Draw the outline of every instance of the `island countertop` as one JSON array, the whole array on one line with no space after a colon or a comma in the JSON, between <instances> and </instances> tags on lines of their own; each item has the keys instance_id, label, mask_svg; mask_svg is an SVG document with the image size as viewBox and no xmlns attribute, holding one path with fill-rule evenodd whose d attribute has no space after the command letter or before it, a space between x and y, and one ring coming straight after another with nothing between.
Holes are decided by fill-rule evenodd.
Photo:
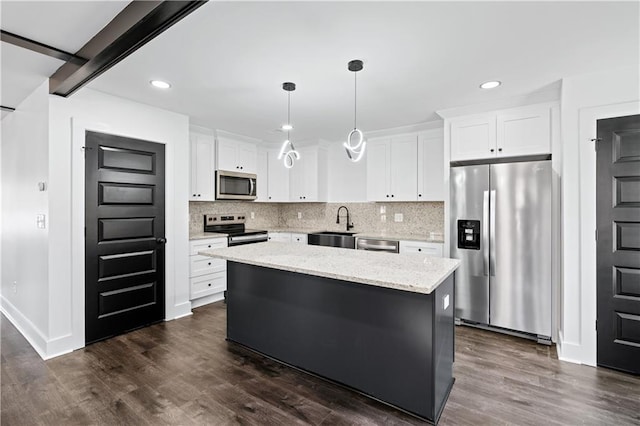
<instances>
[{"instance_id":1,"label":"island countertop","mask_svg":"<svg viewBox=\"0 0 640 426\"><path fill-rule=\"evenodd\" d=\"M424 294L429 294L460 266L460 260L426 256L419 254L406 254L400 255L360 250L346 249L275 242L266 242L202 251L198 254L241 263L330 278Z\"/></svg>"}]
</instances>

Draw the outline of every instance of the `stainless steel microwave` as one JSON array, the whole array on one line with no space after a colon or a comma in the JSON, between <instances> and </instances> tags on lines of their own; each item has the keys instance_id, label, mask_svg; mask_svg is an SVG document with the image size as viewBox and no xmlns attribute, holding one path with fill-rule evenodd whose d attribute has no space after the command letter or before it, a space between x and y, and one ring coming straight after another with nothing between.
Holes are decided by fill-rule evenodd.
<instances>
[{"instance_id":1,"label":"stainless steel microwave","mask_svg":"<svg viewBox=\"0 0 640 426\"><path fill-rule=\"evenodd\" d=\"M257 174L241 173L222 170L216 170L216 199L221 200L256 200Z\"/></svg>"}]
</instances>

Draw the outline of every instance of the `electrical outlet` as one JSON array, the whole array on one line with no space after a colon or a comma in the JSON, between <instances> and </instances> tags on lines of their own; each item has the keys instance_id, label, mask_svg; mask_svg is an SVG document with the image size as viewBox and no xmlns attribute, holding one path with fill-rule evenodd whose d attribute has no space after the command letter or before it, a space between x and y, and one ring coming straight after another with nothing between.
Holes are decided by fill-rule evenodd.
<instances>
[{"instance_id":1,"label":"electrical outlet","mask_svg":"<svg viewBox=\"0 0 640 426\"><path fill-rule=\"evenodd\" d=\"M394 221L397 222L403 222L403 214L401 213L395 213L394 216Z\"/></svg>"},{"instance_id":2,"label":"electrical outlet","mask_svg":"<svg viewBox=\"0 0 640 426\"><path fill-rule=\"evenodd\" d=\"M386 214L386 206L382 205L384 206L380 206L380 214Z\"/></svg>"},{"instance_id":3,"label":"electrical outlet","mask_svg":"<svg viewBox=\"0 0 640 426\"><path fill-rule=\"evenodd\" d=\"M381 222L385 223L386 221L386 215L384 214L383 213L380 217Z\"/></svg>"},{"instance_id":4,"label":"electrical outlet","mask_svg":"<svg viewBox=\"0 0 640 426\"><path fill-rule=\"evenodd\" d=\"M255 212L250 212L250 217L251 219L255 219Z\"/></svg>"},{"instance_id":5,"label":"electrical outlet","mask_svg":"<svg viewBox=\"0 0 640 426\"><path fill-rule=\"evenodd\" d=\"M36 218L37 226L37 228L41 229L45 229L46 227L45 215L43 214L38 214Z\"/></svg>"},{"instance_id":6,"label":"electrical outlet","mask_svg":"<svg viewBox=\"0 0 640 426\"><path fill-rule=\"evenodd\" d=\"M297 214L297 218L300 219L302 219L302 212L298 212Z\"/></svg>"},{"instance_id":7,"label":"electrical outlet","mask_svg":"<svg viewBox=\"0 0 640 426\"><path fill-rule=\"evenodd\" d=\"M450 305L449 298L449 294L446 294L443 298L443 309L446 310L449 306Z\"/></svg>"},{"instance_id":8,"label":"electrical outlet","mask_svg":"<svg viewBox=\"0 0 640 426\"><path fill-rule=\"evenodd\" d=\"M14 295L15 294L17 293L17 281L14 281L12 287Z\"/></svg>"}]
</instances>

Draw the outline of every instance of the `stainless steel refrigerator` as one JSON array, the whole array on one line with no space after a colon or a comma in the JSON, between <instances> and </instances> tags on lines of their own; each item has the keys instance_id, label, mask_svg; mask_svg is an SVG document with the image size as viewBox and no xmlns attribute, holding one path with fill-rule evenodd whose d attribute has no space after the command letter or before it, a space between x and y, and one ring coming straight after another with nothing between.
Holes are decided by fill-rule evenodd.
<instances>
[{"instance_id":1,"label":"stainless steel refrigerator","mask_svg":"<svg viewBox=\"0 0 640 426\"><path fill-rule=\"evenodd\" d=\"M456 317L466 321L537 335L539 340L546 340L551 338L552 305L551 286L552 281L551 196L552 186L551 161L531 161L527 162L460 166L451 168L451 257L463 261L456 275Z\"/></svg>"}]
</instances>

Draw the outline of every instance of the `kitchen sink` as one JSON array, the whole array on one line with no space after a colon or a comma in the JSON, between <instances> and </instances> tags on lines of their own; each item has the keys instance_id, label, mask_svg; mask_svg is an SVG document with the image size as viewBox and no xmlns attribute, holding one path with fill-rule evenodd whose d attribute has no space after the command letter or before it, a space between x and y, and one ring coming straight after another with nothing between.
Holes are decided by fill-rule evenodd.
<instances>
[{"instance_id":1,"label":"kitchen sink","mask_svg":"<svg viewBox=\"0 0 640 426\"><path fill-rule=\"evenodd\" d=\"M308 245L314 245L355 249L355 239L354 234L356 233L350 232L325 231L314 233L308 235Z\"/></svg>"}]
</instances>

